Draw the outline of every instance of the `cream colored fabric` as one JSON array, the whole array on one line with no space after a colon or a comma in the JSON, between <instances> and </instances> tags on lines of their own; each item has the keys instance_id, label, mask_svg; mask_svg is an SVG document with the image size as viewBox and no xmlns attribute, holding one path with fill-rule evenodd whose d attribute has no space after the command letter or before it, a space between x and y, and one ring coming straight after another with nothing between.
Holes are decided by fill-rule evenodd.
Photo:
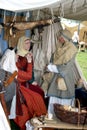
<instances>
[{"instance_id":1,"label":"cream colored fabric","mask_svg":"<svg viewBox=\"0 0 87 130\"><path fill-rule=\"evenodd\" d=\"M19 38L17 48L17 54L24 57L29 51L25 50L24 48L24 44L25 40L29 39L30 41L30 38L25 36L21 36L23 37Z\"/></svg>"},{"instance_id":2,"label":"cream colored fabric","mask_svg":"<svg viewBox=\"0 0 87 130\"><path fill-rule=\"evenodd\" d=\"M60 90L64 91L67 90L67 86L66 85L63 77L58 77L56 81L57 83L57 89Z\"/></svg>"},{"instance_id":3,"label":"cream colored fabric","mask_svg":"<svg viewBox=\"0 0 87 130\"><path fill-rule=\"evenodd\" d=\"M63 44L65 45L62 45L61 42L59 48L58 46L54 54L53 59L53 64L58 65L64 64L71 60L71 59L77 52L77 48L71 43L67 41Z\"/></svg>"}]
</instances>

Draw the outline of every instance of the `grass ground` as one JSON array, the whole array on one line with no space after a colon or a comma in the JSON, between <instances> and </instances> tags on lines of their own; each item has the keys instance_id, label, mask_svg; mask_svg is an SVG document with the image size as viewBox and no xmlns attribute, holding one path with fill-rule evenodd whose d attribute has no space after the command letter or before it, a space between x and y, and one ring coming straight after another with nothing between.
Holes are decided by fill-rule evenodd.
<instances>
[{"instance_id":1,"label":"grass ground","mask_svg":"<svg viewBox=\"0 0 87 130\"><path fill-rule=\"evenodd\" d=\"M87 82L87 49L84 51L82 51L78 52L76 57L78 62L80 66L84 76Z\"/></svg>"}]
</instances>

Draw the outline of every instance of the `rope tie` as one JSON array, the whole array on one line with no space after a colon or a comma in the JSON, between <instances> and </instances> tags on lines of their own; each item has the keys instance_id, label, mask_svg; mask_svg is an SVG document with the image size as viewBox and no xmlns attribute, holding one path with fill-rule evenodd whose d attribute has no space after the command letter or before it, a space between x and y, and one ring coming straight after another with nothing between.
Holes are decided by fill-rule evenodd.
<instances>
[{"instance_id":1,"label":"rope tie","mask_svg":"<svg viewBox=\"0 0 87 130\"><path fill-rule=\"evenodd\" d=\"M39 20L40 16L40 8L37 13L36 21L37 20Z\"/></svg>"},{"instance_id":2,"label":"rope tie","mask_svg":"<svg viewBox=\"0 0 87 130\"><path fill-rule=\"evenodd\" d=\"M72 5L73 13L77 12L76 11L77 5L77 1L75 0L72 1Z\"/></svg>"},{"instance_id":3,"label":"rope tie","mask_svg":"<svg viewBox=\"0 0 87 130\"><path fill-rule=\"evenodd\" d=\"M52 17L52 21L53 23L55 18L54 15L53 10L54 9L50 8Z\"/></svg>"},{"instance_id":4,"label":"rope tie","mask_svg":"<svg viewBox=\"0 0 87 130\"><path fill-rule=\"evenodd\" d=\"M17 12L15 12L15 14L13 18L13 22L16 21Z\"/></svg>"},{"instance_id":5,"label":"rope tie","mask_svg":"<svg viewBox=\"0 0 87 130\"><path fill-rule=\"evenodd\" d=\"M6 11L4 11L4 25L6 22Z\"/></svg>"},{"instance_id":6,"label":"rope tie","mask_svg":"<svg viewBox=\"0 0 87 130\"><path fill-rule=\"evenodd\" d=\"M28 12L27 10L25 20L28 21L28 19L30 16L29 10Z\"/></svg>"},{"instance_id":7,"label":"rope tie","mask_svg":"<svg viewBox=\"0 0 87 130\"><path fill-rule=\"evenodd\" d=\"M64 16L64 3L62 4L60 4L60 8L59 11L60 17L63 18Z\"/></svg>"}]
</instances>

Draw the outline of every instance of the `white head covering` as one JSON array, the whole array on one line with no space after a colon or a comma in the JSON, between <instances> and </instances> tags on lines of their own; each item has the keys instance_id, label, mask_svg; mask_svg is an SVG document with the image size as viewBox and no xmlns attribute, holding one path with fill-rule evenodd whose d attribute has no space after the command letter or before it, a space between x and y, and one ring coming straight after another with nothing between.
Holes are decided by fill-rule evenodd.
<instances>
[{"instance_id":1,"label":"white head covering","mask_svg":"<svg viewBox=\"0 0 87 130\"><path fill-rule=\"evenodd\" d=\"M15 54L14 50L7 49L3 56L2 57L1 61L0 62L0 68L5 70L6 71L13 73L15 71L17 71L16 62Z\"/></svg>"},{"instance_id":2,"label":"white head covering","mask_svg":"<svg viewBox=\"0 0 87 130\"><path fill-rule=\"evenodd\" d=\"M29 51L24 49L25 40L30 40L30 38L25 36L23 36L20 38L19 39L17 46L17 54L24 57Z\"/></svg>"}]
</instances>

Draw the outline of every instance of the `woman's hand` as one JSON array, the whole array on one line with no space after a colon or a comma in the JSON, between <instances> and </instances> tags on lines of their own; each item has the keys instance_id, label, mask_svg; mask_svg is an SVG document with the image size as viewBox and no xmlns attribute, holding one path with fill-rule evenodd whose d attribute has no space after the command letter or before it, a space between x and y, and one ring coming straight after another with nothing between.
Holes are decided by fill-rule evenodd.
<instances>
[{"instance_id":1,"label":"woman's hand","mask_svg":"<svg viewBox=\"0 0 87 130\"><path fill-rule=\"evenodd\" d=\"M32 53L30 52L25 55L25 56L27 59L28 63L31 63L32 61Z\"/></svg>"},{"instance_id":2,"label":"woman's hand","mask_svg":"<svg viewBox=\"0 0 87 130\"><path fill-rule=\"evenodd\" d=\"M33 85L37 85L37 82L35 81L31 84Z\"/></svg>"}]
</instances>

